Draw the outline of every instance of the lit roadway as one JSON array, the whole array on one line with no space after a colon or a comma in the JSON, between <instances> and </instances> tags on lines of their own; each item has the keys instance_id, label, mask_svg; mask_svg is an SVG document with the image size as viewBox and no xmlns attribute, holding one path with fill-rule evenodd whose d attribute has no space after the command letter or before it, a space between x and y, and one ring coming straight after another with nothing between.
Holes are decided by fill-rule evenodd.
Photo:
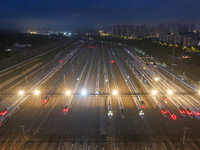
<instances>
[{"instance_id":1,"label":"lit roadway","mask_svg":"<svg viewBox=\"0 0 200 150\"><path fill-rule=\"evenodd\" d=\"M28 81L25 80L1 92L1 101L6 98L13 103L27 96L23 103L11 113L5 114L10 117L1 116L0 137L0 149L103 149L155 149L162 150L186 148L192 150L200 148L200 123L199 116L200 106L199 95L181 83L174 84L171 79L170 75L166 72L156 68L152 65L147 65L133 50L120 46L89 41L82 45L78 48L73 45L68 47L67 51L53 61L48 63L45 67L28 78ZM24 94L20 95L16 94L19 90L23 90ZM33 85L35 88L26 93ZM42 102L46 96L47 103ZM38 89L38 95L33 94ZM185 112L181 113L180 108ZM190 111L193 113L186 112L186 110Z\"/></svg>"}]
</instances>

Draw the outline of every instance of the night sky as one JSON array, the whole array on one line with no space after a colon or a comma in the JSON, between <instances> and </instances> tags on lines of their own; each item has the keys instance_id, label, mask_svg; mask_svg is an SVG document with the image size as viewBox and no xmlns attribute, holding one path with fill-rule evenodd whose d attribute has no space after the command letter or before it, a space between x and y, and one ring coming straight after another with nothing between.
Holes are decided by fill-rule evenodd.
<instances>
[{"instance_id":1,"label":"night sky","mask_svg":"<svg viewBox=\"0 0 200 150\"><path fill-rule=\"evenodd\" d=\"M137 25L141 24L154 25L165 22L191 23L200 24L200 0L0 0L0 28L20 30L31 29L60 30L59 31L67 30L65 31L86 30L94 30L99 28L104 25L123 24L132 24Z\"/></svg>"}]
</instances>

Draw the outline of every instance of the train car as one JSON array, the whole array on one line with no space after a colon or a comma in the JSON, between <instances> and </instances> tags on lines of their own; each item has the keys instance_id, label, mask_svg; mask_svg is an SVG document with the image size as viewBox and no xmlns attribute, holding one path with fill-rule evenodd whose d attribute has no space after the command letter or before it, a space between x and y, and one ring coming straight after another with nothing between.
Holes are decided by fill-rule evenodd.
<instances>
[{"instance_id":1,"label":"train car","mask_svg":"<svg viewBox=\"0 0 200 150\"><path fill-rule=\"evenodd\" d=\"M15 102L13 98L8 98L0 102L0 117L1 117L5 116L8 112L8 110L15 106Z\"/></svg>"}]
</instances>

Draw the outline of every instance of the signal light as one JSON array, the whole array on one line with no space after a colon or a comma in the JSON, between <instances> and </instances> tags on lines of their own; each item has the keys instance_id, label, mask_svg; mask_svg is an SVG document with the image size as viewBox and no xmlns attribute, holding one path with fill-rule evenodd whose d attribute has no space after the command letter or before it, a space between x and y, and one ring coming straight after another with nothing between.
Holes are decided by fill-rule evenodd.
<instances>
[{"instance_id":1,"label":"signal light","mask_svg":"<svg viewBox=\"0 0 200 150\"><path fill-rule=\"evenodd\" d=\"M109 61L112 63L114 63L114 60Z\"/></svg>"},{"instance_id":2,"label":"signal light","mask_svg":"<svg viewBox=\"0 0 200 150\"><path fill-rule=\"evenodd\" d=\"M48 102L47 99L43 99L45 100L42 100L42 104L46 104Z\"/></svg>"},{"instance_id":3,"label":"signal light","mask_svg":"<svg viewBox=\"0 0 200 150\"><path fill-rule=\"evenodd\" d=\"M142 105L142 108L146 108L146 106L144 105Z\"/></svg>"}]
</instances>

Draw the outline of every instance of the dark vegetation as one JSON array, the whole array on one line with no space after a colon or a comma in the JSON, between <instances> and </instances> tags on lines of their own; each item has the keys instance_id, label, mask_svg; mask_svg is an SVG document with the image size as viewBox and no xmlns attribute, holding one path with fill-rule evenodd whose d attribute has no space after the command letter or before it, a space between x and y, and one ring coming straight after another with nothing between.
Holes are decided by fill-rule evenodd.
<instances>
[{"instance_id":1,"label":"dark vegetation","mask_svg":"<svg viewBox=\"0 0 200 150\"><path fill-rule=\"evenodd\" d=\"M4 49L9 48L15 48L14 45L15 43L22 44L30 44L33 46L27 50L34 49L45 46L52 43L60 41L67 37L55 35L49 35L51 36L43 35L38 35L22 33L12 32L4 32L0 31L0 58L1 60L4 59L11 57L17 54L22 53L28 49L24 48L26 49L15 49L14 51L10 52L5 52Z\"/></svg>"}]
</instances>

